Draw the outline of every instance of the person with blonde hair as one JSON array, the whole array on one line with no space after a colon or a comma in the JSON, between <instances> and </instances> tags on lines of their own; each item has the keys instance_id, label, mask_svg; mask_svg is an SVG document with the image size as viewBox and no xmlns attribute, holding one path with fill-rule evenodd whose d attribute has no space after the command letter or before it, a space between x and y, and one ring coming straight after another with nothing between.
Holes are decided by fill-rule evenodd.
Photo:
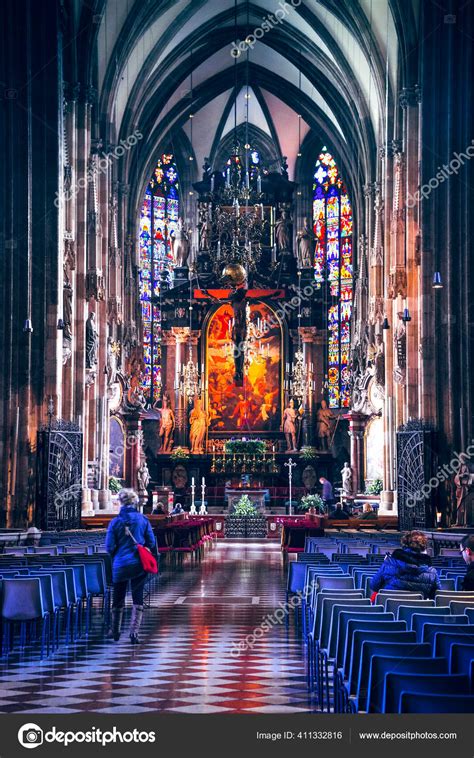
<instances>
[{"instance_id":1,"label":"person with blonde hair","mask_svg":"<svg viewBox=\"0 0 474 758\"><path fill-rule=\"evenodd\" d=\"M365 520L375 519L377 518L377 514L370 502L367 502L363 504L363 511L360 517L360 519Z\"/></svg>"},{"instance_id":2,"label":"person with blonde hair","mask_svg":"<svg viewBox=\"0 0 474 758\"><path fill-rule=\"evenodd\" d=\"M392 554L388 554L376 575L372 578L371 587L373 593L385 589L420 592L425 599L433 598L437 590L441 588L440 580L436 569L432 566L431 557L426 553L428 542L426 535L420 531L414 530L404 534L401 539L401 548L395 550Z\"/></svg>"}]
</instances>

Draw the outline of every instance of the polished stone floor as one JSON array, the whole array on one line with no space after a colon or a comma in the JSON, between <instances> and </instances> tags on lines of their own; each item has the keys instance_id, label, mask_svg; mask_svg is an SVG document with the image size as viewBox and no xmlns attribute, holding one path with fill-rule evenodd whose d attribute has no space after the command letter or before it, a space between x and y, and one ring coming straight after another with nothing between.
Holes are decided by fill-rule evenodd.
<instances>
[{"instance_id":1,"label":"polished stone floor","mask_svg":"<svg viewBox=\"0 0 474 758\"><path fill-rule=\"evenodd\" d=\"M286 571L278 543L240 541L223 541L207 552L200 565L162 574L145 615L140 647L132 647L125 633L118 644L106 642L98 611L88 639L62 648L41 662L38 655L12 656L0 661L0 712L43 713L95 712L100 713L132 713L160 711L183 713L283 713L316 711L316 705L307 693L302 642L296 632L291 611L288 626L282 609L285 599Z\"/></svg>"}]
</instances>

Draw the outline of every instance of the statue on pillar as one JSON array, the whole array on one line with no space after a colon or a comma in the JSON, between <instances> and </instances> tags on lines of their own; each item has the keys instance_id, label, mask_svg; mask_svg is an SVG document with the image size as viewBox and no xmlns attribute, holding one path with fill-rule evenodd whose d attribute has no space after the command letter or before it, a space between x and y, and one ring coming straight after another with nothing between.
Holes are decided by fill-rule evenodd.
<instances>
[{"instance_id":1,"label":"statue on pillar","mask_svg":"<svg viewBox=\"0 0 474 758\"><path fill-rule=\"evenodd\" d=\"M317 436L320 450L328 450L332 431L332 425L331 423L336 417L328 407L326 401L322 400L319 408L317 412Z\"/></svg>"},{"instance_id":2,"label":"statue on pillar","mask_svg":"<svg viewBox=\"0 0 474 758\"><path fill-rule=\"evenodd\" d=\"M341 469L343 497L351 497L353 488L352 485L352 471L350 466L348 462L345 462L342 471Z\"/></svg>"},{"instance_id":3,"label":"statue on pillar","mask_svg":"<svg viewBox=\"0 0 474 758\"><path fill-rule=\"evenodd\" d=\"M284 432L287 444L287 452L297 452L297 433L296 424L297 426L298 412L301 415L302 409L300 409L300 412L296 411L294 400L290 399L288 407L284 410L283 419L283 432Z\"/></svg>"},{"instance_id":4,"label":"statue on pillar","mask_svg":"<svg viewBox=\"0 0 474 758\"><path fill-rule=\"evenodd\" d=\"M276 223L274 228L275 234L275 239L279 253L281 253L289 251L291 238L290 233L290 221L287 216L287 211L283 209L280 217Z\"/></svg>"},{"instance_id":5,"label":"statue on pillar","mask_svg":"<svg viewBox=\"0 0 474 758\"><path fill-rule=\"evenodd\" d=\"M200 397L196 396L194 400L194 405L189 415L190 429L190 438L191 454L203 454L204 450L204 442L209 422L208 414L202 407L202 402Z\"/></svg>"},{"instance_id":6,"label":"statue on pillar","mask_svg":"<svg viewBox=\"0 0 474 758\"><path fill-rule=\"evenodd\" d=\"M162 407L160 411L160 420L159 435L161 442L160 453L170 453L173 445L173 433L175 426L175 418L173 410L169 406L168 398L164 395L162 403Z\"/></svg>"},{"instance_id":7,"label":"statue on pillar","mask_svg":"<svg viewBox=\"0 0 474 758\"><path fill-rule=\"evenodd\" d=\"M184 227L184 223L182 218L178 219L177 227L171 241L173 256L176 267L182 268L187 266L190 250L190 245L189 232Z\"/></svg>"},{"instance_id":8,"label":"statue on pillar","mask_svg":"<svg viewBox=\"0 0 474 758\"><path fill-rule=\"evenodd\" d=\"M97 364L98 336L95 319L95 313L91 312L86 322L86 369L95 369Z\"/></svg>"},{"instance_id":9,"label":"statue on pillar","mask_svg":"<svg viewBox=\"0 0 474 758\"><path fill-rule=\"evenodd\" d=\"M143 458L137 472L138 493L140 497L147 498L148 494L147 488L150 482L150 475L148 467L145 458Z\"/></svg>"},{"instance_id":10,"label":"statue on pillar","mask_svg":"<svg viewBox=\"0 0 474 758\"><path fill-rule=\"evenodd\" d=\"M463 463L454 478L456 505L456 526L466 526L466 502L469 491L470 471L467 465Z\"/></svg>"},{"instance_id":11,"label":"statue on pillar","mask_svg":"<svg viewBox=\"0 0 474 758\"><path fill-rule=\"evenodd\" d=\"M303 224L303 228L297 232L297 258L298 268L301 269L311 268L313 265L313 255L315 247L315 236L311 227L311 223L309 219L305 217Z\"/></svg>"},{"instance_id":12,"label":"statue on pillar","mask_svg":"<svg viewBox=\"0 0 474 758\"><path fill-rule=\"evenodd\" d=\"M120 350L120 345L114 341L113 337L109 335L107 343L107 367L108 385L110 386L114 384L117 380L118 362L118 357Z\"/></svg>"}]
</instances>

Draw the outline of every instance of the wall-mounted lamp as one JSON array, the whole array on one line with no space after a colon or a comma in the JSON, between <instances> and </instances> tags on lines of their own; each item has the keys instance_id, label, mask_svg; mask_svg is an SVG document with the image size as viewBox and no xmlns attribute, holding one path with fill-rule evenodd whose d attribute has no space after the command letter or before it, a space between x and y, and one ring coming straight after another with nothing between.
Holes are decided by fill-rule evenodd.
<instances>
[{"instance_id":1,"label":"wall-mounted lamp","mask_svg":"<svg viewBox=\"0 0 474 758\"><path fill-rule=\"evenodd\" d=\"M23 332L28 333L33 333L33 329L32 320L30 319L26 319L24 323Z\"/></svg>"},{"instance_id":2,"label":"wall-mounted lamp","mask_svg":"<svg viewBox=\"0 0 474 758\"><path fill-rule=\"evenodd\" d=\"M440 289L444 287L442 280L440 271L436 271L433 276L432 287L434 289Z\"/></svg>"}]
</instances>

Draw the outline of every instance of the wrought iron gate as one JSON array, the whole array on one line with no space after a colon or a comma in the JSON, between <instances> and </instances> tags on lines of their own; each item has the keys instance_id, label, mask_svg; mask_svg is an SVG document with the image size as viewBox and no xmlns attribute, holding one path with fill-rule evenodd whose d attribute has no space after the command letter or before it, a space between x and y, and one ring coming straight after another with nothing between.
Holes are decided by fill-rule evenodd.
<instances>
[{"instance_id":1,"label":"wrought iron gate","mask_svg":"<svg viewBox=\"0 0 474 758\"><path fill-rule=\"evenodd\" d=\"M410 421L397 431L397 492L399 523L401 530L432 528L435 524L434 493L428 484L433 473L434 467L434 454L433 450L434 432L420 421Z\"/></svg>"},{"instance_id":2,"label":"wrought iron gate","mask_svg":"<svg viewBox=\"0 0 474 758\"><path fill-rule=\"evenodd\" d=\"M38 525L41 529L52 530L62 530L80 527L82 490L82 433L75 424L59 420L53 422L38 433L37 482L37 503Z\"/></svg>"}]
</instances>

